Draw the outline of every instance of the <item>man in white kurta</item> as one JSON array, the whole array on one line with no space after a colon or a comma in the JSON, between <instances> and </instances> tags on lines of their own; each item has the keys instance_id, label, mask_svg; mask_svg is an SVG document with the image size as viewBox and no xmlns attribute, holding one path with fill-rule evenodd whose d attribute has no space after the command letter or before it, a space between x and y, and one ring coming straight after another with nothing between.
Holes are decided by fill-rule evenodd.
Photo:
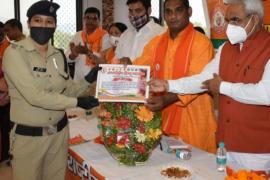
<instances>
[{"instance_id":1,"label":"man in white kurta","mask_svg":"<svg viewBox=\"0 0 270 180\"><path fill-rule=\"evenodd\" d=\"M161 26L153 21L149 17L151 13L151 1L147 1L141 0L134 2L128 0L127 3L129 10L129 19L132 26L121 35L119 42L116 49L116 58L118 59L125 58L123 57L128 58L132 61L137 58L140 57L143 51L145 45L154 37L162 33L165 29Z\"/></svg>"}]
</instances>

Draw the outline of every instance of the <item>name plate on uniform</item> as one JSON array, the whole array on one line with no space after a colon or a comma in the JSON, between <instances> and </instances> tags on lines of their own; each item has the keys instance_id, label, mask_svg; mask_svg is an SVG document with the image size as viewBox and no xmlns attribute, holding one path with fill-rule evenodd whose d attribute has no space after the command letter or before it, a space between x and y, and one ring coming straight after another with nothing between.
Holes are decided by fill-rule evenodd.
<instances>
[{"instance_id":1,"label":"name plate on uniform","mask_svg":"<svg viewBox=\"0 0 270 180\"><path fill-rule=\"evenodd\" d=\"M149 94L149 87L146 82L150 80L150 66L145 66L127 65L127 66L116 64L118 65L112 64L101 64L100 67L102 67L98 74L96 90L96 98L98 98L100 102L135 102L144 103L146 98L148 98Z\"/></svg>"}]
</instances>

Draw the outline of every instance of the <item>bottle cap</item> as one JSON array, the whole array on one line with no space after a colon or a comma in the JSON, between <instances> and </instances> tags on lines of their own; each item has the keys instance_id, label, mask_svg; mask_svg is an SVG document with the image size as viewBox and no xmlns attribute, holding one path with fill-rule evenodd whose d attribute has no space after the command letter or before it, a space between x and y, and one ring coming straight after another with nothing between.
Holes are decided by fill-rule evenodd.
<instances>
[{"instance_id":1,"label":"bottle cap","mask_svg":"<svg viewBox=\"0 0 270 180\"><path fill-rule=\"evenodd\" d=\"M220 148L224 148L225 147L224 142L220 142L219 145Z\"/></svg>"}]
</instances>

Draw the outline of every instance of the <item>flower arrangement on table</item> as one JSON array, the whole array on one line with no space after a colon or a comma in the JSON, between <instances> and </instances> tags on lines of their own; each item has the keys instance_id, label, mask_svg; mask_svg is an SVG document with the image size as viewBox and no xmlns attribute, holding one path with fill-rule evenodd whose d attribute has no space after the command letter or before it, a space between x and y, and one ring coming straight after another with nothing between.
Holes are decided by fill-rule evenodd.
<instances>
[{"instance_id":1,"label":"flower arrangement on table","mask_svg":"<svg viewBox=\"0 0 270 180\"><path fill-rule=\"evenodd\" d=\"M109 103L102 103L101 108L100 115L101 135L103 138L104 144L106 148L110 153L120 164L131 165L131 166L144 164L147 160L152 151L156 146L159 142L162 134L161 125L161 113L154 113L147 109L143 104L133 103L127 103L111 102Z\"/></svg>"}]
</instances>

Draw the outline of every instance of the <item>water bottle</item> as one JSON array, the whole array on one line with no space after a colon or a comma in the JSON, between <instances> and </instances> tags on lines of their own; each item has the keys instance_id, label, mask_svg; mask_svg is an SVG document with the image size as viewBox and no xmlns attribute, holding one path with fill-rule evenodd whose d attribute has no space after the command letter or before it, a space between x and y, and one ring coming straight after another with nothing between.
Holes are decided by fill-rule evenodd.
<instances>
[{"instance_id":1,"label":"water bottle","mask_svg":"<svg viewBox=\"0 0 270 180\"><path fill-rule=\"evenodd\" d=\"M221 142L220 141L219 146L217 150L216 156L217 168L218 171L221 172L225 171L226 167L226 163L227 159L226 155L226 151L225 147L224 142Z\"/></svg>"}]
</instances>

